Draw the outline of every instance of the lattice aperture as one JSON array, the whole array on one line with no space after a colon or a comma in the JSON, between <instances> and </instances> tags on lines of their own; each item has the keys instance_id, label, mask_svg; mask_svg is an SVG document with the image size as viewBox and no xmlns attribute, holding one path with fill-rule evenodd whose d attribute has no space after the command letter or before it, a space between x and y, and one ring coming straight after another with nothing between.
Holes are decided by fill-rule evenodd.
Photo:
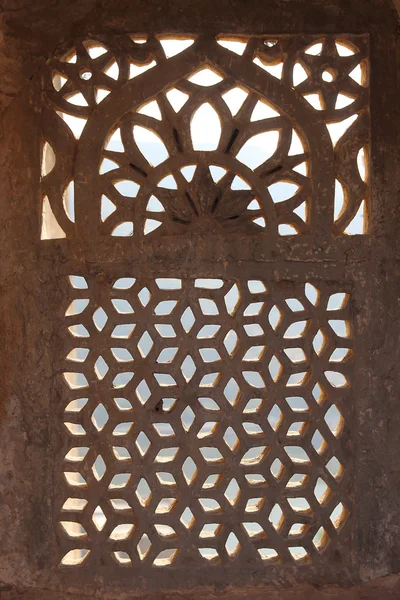
<instances>
[{"instance_id":1,"label":"lattice aperture","mask_svg":"<svg viewBox=\"0 0 400 600\"><path fill-rule=\"evenodd\" d=\"M71 293L66 312L66 339L68 348L63 371L66 404L64 423L69 449L63 464L64 500L60 515L60 539L63 565L105 563L140 569L141 563L155 566L247 563L306 562L328 558L345 532L351 507L348 489L349 468L345 445L351 420L352 332L349 294L326 284L284 285L263 281L173 278L135 279L128 276L109 283L71 275Z\"/></svg>"}]
</instances>

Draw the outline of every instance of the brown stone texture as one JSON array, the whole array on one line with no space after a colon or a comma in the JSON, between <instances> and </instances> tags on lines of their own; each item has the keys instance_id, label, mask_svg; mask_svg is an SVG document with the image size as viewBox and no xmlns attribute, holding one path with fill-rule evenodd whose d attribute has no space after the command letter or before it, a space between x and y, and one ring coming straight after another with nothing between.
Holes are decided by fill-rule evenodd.
<instances>
[{"instance_id":1,"label":"brown stone texture","mask_svg":"<svg viewBox=\"0 0 400 600\"><path fill-rule=\"evenodd\" d=\"M399 170L398 159L398 2L321 0L161 2L83 2L2 2L1 9L0 100L1 337L3 350L0 354L0 599L42 600L86 598L168 600L176 598L323 599L367 599L400 598L400 545L399 540L400 454L398 285L400 256L397 243ZM64 315L69 304L78 297L67 281L70 274L88 278L91 302L111 308L112 285L118 278L133 277L152 290L154 302L163 300L155 282L160 276L183 280L186 304L197 301L192 281L198 277L224 280L224 294L237 283L243 303L252 301L244 282L255 280L264 282L276 304L284 305L287 298L299 298L308 318L325 327L323 308L307 304L303 286L310 281L326 300L331 293L347 293L348 304L341 315L351 326L351 361L336 368L352 385L342 394L337 388L329 398L341 409L345 424L342 437L335 438L322 422L329 447L342 455L348 478L334 488L350 515L339 532L329 529L331 543L321 555L311 546L311 538L303 542L312 554L309 561L290 561L286 541L274 540L281 562L268 564L224 557L220 565L201 564L188 547L187 560L159 569L144 561L129 567L111 561L94 529L89 529L93 562L70 568L58 566L69 545L60 527L60 510L65 498L64 457L74 445L63 424L65 405L74 397L62 374L69 370L63 357L73 348L66 332L71 322L92 326L92 313L83 313L83 322ZM347 217L328 228L333 219L317 208L332 192L333 170L327 184L320 166L312 173L310 190L301 182L315 210L310 229L291 217L300 234L289 238L254 234L253 223L247 213L233 233L193 225L189 235L181 231L179 221L192 222L181 196L151 241L111 237L112 227L100 221L94 186L111 185L106 177L94 184L95 160L91 155L91 138L95 144L128 110L133 86L125 82L122 115L112 115L113 107L107 108L80 143L60 134L48 115L64 101L48 87L47 73L66 53L86 39L114 40L123 53L125 34L192 35L206 41L224 35L313 40L322 36L355 41L369 59L369 97L365 93L358 109L371 116L327 164L349 182L353 214L362 194L368 201L369 227L365 235L343 236ZM43 194L48 194L54 212L68 229L64 238L40 240ZM360 145L369 142L370 146L369 192L354 183L349 165ZM77 230L62 214L61 182L69 179L72 171L77 180ZM54 179L40 179L42 145L51 135L67 176L54 169ZM243 65L217 48L212 57L238 81ZM196 49L177 62L176 81L196 68ZM267 96L251 64L247 72L251 93ZM109 439L91 432L86 444L95 450L110 447ZM149 76L136 104L158 93L156 81ZM111 344L93 331L88 347L102 353ZM153 323L140 306L135 289L124 296L147 323ZM205 176L188 191L207 216L201 191ZM98 493L89 463L81 471L91 478L88 493L94 503ZM267 222L293 211L293 204L274 215L265 199ZM226 327L233 315L224 314L224 299L212 292ZM305 146L319 126L306 118ZM313 527L329 517L315 504ZM285 307L282 328L289 326L295 317ZM283 331L277 330L276 349L283 356ZM326 364L314 358L308 372L318 372ZM278 454L281 441L278 434L268 445ZM306 355L313 341L310 328L303 344ZM243 368L237 356L229 367L234 374ZM162 87L171 81L167 68L160 75ZM81 368L87 378L93 377L93 364ZM118 209L124 221L129 214L123 201ZM95 201L85 205L83 190L88 181L88 197ZM315 455L310 469L325 468ZM221 222L233 216L227 209L220 212ZM180 420L172 414L170 422L177 432ZM92 391L88 405L94 409L98 401ZM273 499L281 498L271 478ZM234 317L240 339L241 316ZM141 373L157 368L146 362ZM178 327L179 318L172 317L167 323ZM339 346L332 333L327 345ZM88 514L81 523L92 528ZM164 373L180 376L168 366ZM210 321L198 312L202 325ZM218 447L229 453L220 438ZM243 397L250 393L242 382ZM251 559L250 545L243 553ZM181 347L188 343L182 332ZM113 326L121 318L114 313Z\"/></svg>"}]
</instances>

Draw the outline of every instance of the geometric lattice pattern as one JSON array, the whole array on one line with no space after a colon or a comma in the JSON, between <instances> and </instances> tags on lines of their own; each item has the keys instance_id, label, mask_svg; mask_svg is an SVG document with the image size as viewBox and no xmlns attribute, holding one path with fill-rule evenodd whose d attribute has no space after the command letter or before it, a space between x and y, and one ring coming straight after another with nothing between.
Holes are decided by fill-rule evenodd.
<instances>
[{"instance_id":1,"label":"geometric lattice pattern","mask_svg":"<svg viewBox=\"0 0 400 600\"><path fill-rule=\"evenodd\" d=\"M340 538L346 536L351 509L347 444L352 413L351 387L353 351L350 296L347 291L325 283L280 283L255 280L189 279L167 278L136 280L129 276L120 279L69 277L70 294L65 318L64 411L63 435L68 448L60 475L65 497L58 516L62 565L118 565L140 570L142 566L185 568L189 565L247 563L259 564L328 561Z\"/></svg>"},{"instance_id":2,"label":"geometric lattice pattern","mask_svg":"<svg viewBox=\"0 0 400 600\"><path fill-rule=\"evenodd\" d=\"M368 48L366 36L296 36L217 38L198 36L180 40L153 36L145 37L113 36L82 40L64 56L49 59L44 76L42 187L42 239L103 236L132 237L135 242L153 241L166 236L209 232L275 236L284 235L320 236L367 232L369 129Z\"/></svg>"}]
</instances>

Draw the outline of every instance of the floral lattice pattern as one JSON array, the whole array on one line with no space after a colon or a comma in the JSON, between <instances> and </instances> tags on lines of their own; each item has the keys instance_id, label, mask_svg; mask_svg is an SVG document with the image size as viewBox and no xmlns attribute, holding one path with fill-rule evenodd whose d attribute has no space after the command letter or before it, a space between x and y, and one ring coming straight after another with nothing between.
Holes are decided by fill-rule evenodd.
<instances>
[{"instance_id":1,"label":"floral lattice pattern","mask_svg":"<svg viewBox=\"0 0 400 600\"><path fill-rule=\"evenodd\" d=\"M127 36L86 40L61 57L50 59L44 76L43 147L42 182L43 201L42 238L132 236L135 242L204 231L224 234L237 233L273 238L279 235L307 235L321 240L333 234L366 233L369 197L368 176L369 111L368 100L368 48L366 36L278 36L274 38L202 38L174 39L151 36L143 39Z\"/></svg>"},{"instance_id":2,"label":"floral lattice pattern","mask_svg":"<svg viewBox=\"0 0 400 600\"><path fill-rule=\"evenodd\" d=\"M65 407L64 421L68 450L63 463L64 495L59 527L62 565L121 565L140 570L142 564L157 567L217 564L305 563L329 559L347 533L350 513L348 435L351 423L352 335L349 293L324 284L280 285L255 280L239 282L216 279L145 279L121 278L111 281L72 276L66 318L67 355L63 367Z\"/></svg>"}]
</instances>

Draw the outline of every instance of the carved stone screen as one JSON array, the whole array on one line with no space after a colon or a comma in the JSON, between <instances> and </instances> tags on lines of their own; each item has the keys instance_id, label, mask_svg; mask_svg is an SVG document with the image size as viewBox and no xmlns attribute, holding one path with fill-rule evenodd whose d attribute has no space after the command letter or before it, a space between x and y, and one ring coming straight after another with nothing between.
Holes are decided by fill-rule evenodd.
<instances>
[{"instance_id":1,"label":"carved stone screen","mask_svg":"<svg viewBox=\"0 0 400 600\"><path fill-rule=\"evenodd\" d=\"M279 35L267 37L192 36L182 37L124 35L84 38L70 50L48 60L43 76L42 133L41 228L37 235L59 255L60 307L56 429L60 448L56 463L54 521L58 544L54 564L65 573L108 573L120 581L131 573L148 578L162 571L164 583L189 567L206 583L232 581L238 568L261 580L266 572L285 573L295 565L329 570L332 562L351 563L354 502L352 454L353 378L357 359L352 284L328 264L342 252L360 252L356 241L369 235L369 136L368 37L363 35ZM321 263L308 267L306 262L316 257Z\"/></svg>"}]
</instances>

